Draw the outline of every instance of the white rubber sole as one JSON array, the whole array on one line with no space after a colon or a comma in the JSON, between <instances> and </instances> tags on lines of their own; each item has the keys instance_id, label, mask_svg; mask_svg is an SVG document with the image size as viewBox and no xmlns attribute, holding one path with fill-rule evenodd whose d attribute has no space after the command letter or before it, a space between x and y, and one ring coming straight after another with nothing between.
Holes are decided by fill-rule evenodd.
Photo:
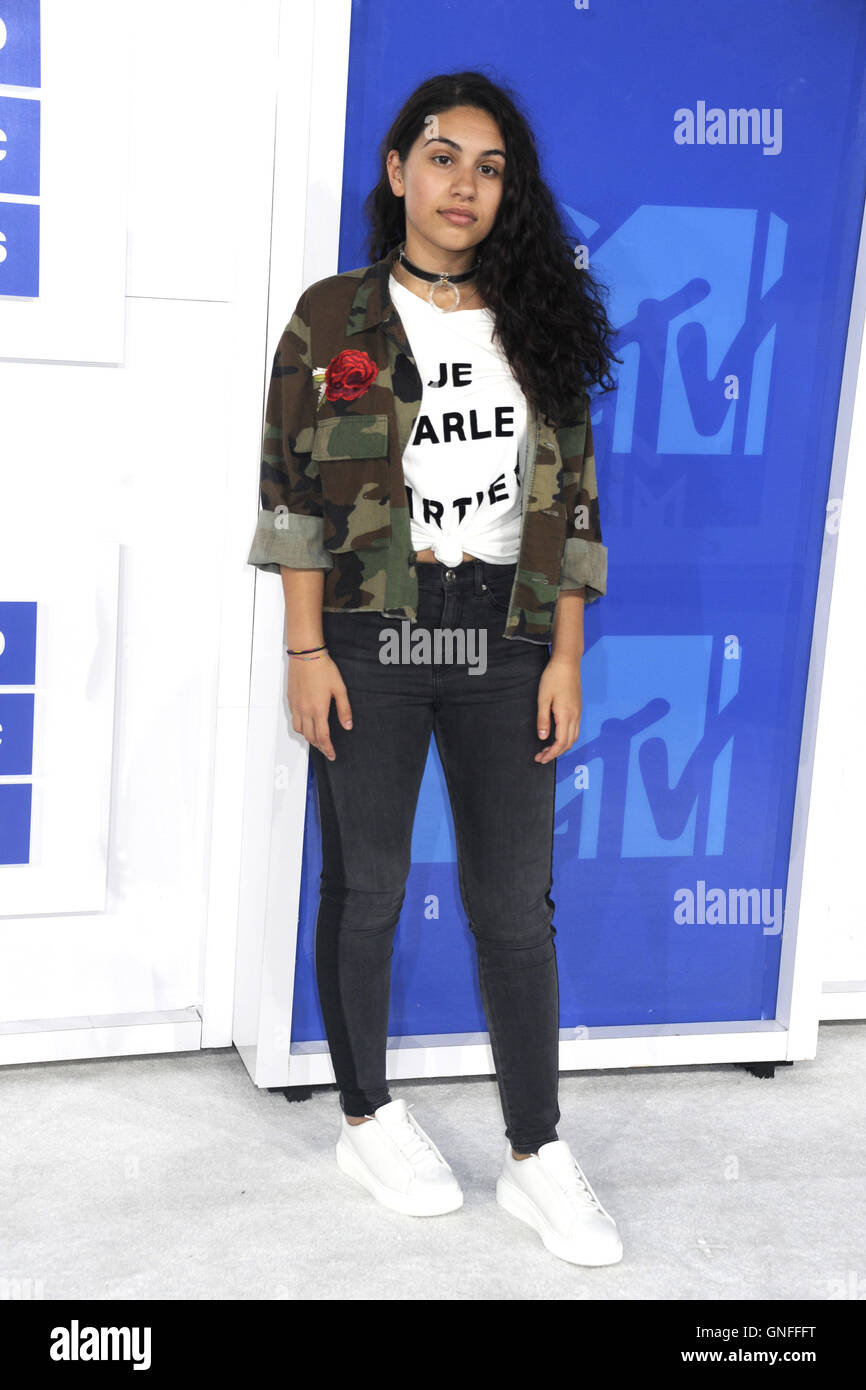
<instances>
[{"instance_id":1,"label":"white rubber sole","mask_svg":"<svg viewBox=\"0 0 866 1390\"><path fill-rule=\"evenodd\" d=\"M384 1206L405 1215L424 1216L442 1215L463 1207L464 1197L462 1190L408 1194L397 1192L381 1183L370 1171L351 1147L341 1137L336 1146L337 1163L340 1170L360 1184Z\"/></svg>"},{"instance_id":2,"label":"white rubber sole","mask_svg":"<svg viewBox=\"0 0 866 1390\"><path fill-rule=\"evenodd\" d=\"M496 1188L496 1201L508 1212L528 1225L537 1232L546 1248L552 1253L573 1264L595 1267L618 1263L624 1257L621 1242L618 1251L594 1257L589 1254L576 1256L573 1240L567 1240L552 1229L542 1214L525 1193L500 1176Z\"/></svg>"}]
</instances>

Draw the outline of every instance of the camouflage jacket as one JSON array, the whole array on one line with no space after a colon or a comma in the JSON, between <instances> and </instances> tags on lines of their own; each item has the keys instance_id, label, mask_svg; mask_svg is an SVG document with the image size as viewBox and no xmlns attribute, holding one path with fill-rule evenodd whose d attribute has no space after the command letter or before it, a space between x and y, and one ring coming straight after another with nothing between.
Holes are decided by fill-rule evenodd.
<instances>
[{"instance_id":1,"label":"camouflage jacket","mask_svg":"<svg viewBox=\"0 0 866 1390\"><path fill-rule=\"evenodd\" d=\"M396 247L381 261L319 280L304 291L276 349L267 399L260 476L261 508L247 563L278 575L281 567L325 569L323 607L331 611L380 611L389 616L417 619L418 585L402 459L422 403L422 382L404 328L388 292L389 273L400 248ZM555 428L529 405L519 555L502 636L549 644L559 590L583 588L587 604L606 592L607 553L601 535L592 432L587 394L581 393L573 422ZM345 349L361 349L379 370L356 399L328 400L321 382L328 364Z\"/></svg>"}]
</instances>

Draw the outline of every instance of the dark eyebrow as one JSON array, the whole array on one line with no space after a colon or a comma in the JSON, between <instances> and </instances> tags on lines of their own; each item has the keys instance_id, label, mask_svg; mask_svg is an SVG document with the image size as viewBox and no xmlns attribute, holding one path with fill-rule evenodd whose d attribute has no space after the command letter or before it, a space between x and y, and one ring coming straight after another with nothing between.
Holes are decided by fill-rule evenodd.
<instances>
[{"instance_id":1,"label":"dark eyebrow","mask_svg":"<svg viewBox=\"0 0 866 1390\"><path fill-rule=\"evenodd\" d=\"M463 148L455 141L447 137L439 136L432 140L425 142L425 148L431 143L440 142L448 144L459 151ZM500 155L506 159L505 151L497 148L492 148L480 152L479 158L491 155Z\"/></svg>"}]
</instances>

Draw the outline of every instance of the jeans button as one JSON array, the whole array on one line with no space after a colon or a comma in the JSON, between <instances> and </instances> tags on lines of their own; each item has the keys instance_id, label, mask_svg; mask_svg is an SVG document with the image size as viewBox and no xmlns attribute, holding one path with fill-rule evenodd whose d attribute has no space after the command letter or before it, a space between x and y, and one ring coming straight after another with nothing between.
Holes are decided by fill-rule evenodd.
<instances>
[{"instance_id":1,"label":"jeans button","mask_svg":"<svg viewBox=\"0 0 866 1390\"><path fill-rule=\"evenodd\" d=\"M455 573L451 568L445 570L445 579L451 582L455 577Z\"/></svg>"}]
</instances>

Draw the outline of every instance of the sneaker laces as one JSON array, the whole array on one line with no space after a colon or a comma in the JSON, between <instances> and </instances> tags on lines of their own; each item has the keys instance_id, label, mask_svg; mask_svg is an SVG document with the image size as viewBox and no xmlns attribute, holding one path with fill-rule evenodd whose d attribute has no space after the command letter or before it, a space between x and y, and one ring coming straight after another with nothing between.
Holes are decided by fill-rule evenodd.
<instances>
[{"instance_id":1,"label":"sneaker laces","mask_svg":"<svg viewBox=\"0 0 866 1390\"><path fill-rule=\"evenodd\" d=\"M407 1125L400 1126L396 1132L388 1131L401 1151L415 1167L420 1167L425 1163L436 1162L441 1156L435 1146L423 1132L414 1116L409 1113L414 1107L414 1103L407 1106Z\"/></svg>"},{"instance_id":2,"label":"sneaker laces","mask_svg":"<svg viewBox=\"0 0 866 1390\"><path fill-rule=\"evenodd\" d=\"M588 1208L608 1215L597 1197L579 1166L576 1159L572 1158L571 1166L564 1172L557 1171L554 1175L558 1184L577 1210L584 1214Z\"/></svg>"}]
</instances>

